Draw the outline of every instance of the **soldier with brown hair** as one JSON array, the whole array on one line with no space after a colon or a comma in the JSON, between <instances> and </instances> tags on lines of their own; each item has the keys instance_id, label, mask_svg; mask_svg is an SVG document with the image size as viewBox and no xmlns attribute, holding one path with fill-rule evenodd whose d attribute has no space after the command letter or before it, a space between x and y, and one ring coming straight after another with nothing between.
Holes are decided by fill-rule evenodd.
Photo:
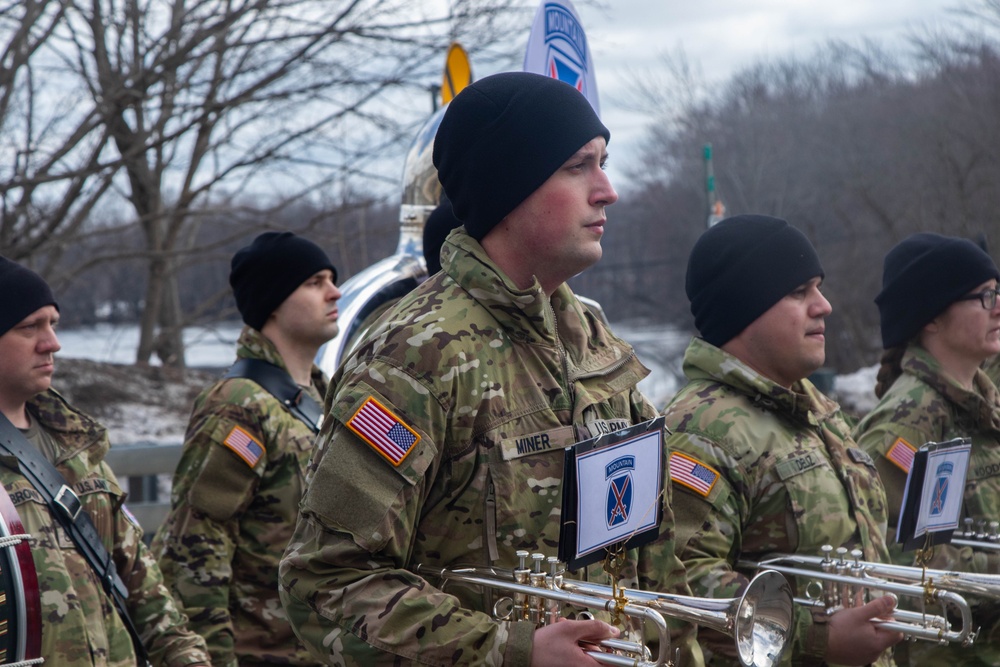
<instances>
[{"instance_id":1,"label":"soldier with brown hair","mask_svg":"<svg viewBox=\"0 0 1000 667\"><path fill-rule=\"evenodd\" d=\"M880 402L854 429L856 440L874 459L889 498L888 537L895 537L907 477L915 450L928 442L942 442L956 438L970 438L972 447L964 494L963 515L977 523L1000 519L1000 393L979 365L1000 351L1000 305L996 296L1000 272L989 255L969 239L922 232L905 238L888 251L884 261L883 287L877 299L884 352L875 390ZM908 646L906 661L900 664L955 667L1000 663L1000 603L975 600L973 619L982 629L973 647L921 643ZM938 545L928 564L930 568L993 574L1000 574L1000 551ZM895 564L914 565L914 556L893 542L889 550Z\"/></svg>"},{"instance_id":2,"label":"soldier with brown hair","mask_svg":"<svg viewBox=\"0 0 1000 667\"><path fill-rule=\"evenodd\" d=\"M154 539L153 548L169 584L191 620L191 626L206 638L215 667L316 664L295 636L277 597L278 563L292 533L305 482L306 467L313 450L326 380L313 361L320 346L338 333L336 270L325 252L313 242L289 232L266 232L233 255L230 282L245 325L237 344L237 361L224 378L204 390L195 401L181 458L174 476L171 511Z\"/></svg>"},{"instance_id":3,"label":"soldier with brown hair","mask_svg":"<svg viewBox=\"0 0 1000 667\"><path fill-rule=\"evenodd\" d=\"M656 411L635 386L647 373L629 345L612 334L575 296L565 281L600 260L607 209L618 197L604 171L609 133L582 94L563 82L534 74L505 72L470 84L450 103L436 136L433 153L440 180L463 226L450 233L441 250L442 269L398 302L342 365L327 396L326 419L295 533L281 565L282 600L299 637L326 663L342 665L597 665L582 646L615 636L618 630L600 620L568 620L538 629L528 622L497 621L491 617L490 592L448 588L413 572L418 563L440 568L469 563L514 568L518 549L556 554L559 536L564 446L656 417ZM668 492L659 543L629 562L631 586L687 594L683 569L674 555ZM588 575L609 583L597 566ZM698 655L683 664L698 665Z\"/></svg>"}]
</instances>

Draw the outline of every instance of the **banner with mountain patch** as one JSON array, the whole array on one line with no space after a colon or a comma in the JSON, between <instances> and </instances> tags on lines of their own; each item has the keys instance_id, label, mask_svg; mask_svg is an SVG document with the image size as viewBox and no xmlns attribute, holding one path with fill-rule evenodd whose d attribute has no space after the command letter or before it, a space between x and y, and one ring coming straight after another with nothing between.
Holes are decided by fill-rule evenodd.
<instances>
[{"instance_id":1,"label":"banner with mountain patch","mask_svg":"<svg viewBox=\"0 0 1000 667\"><path fill-rule=\"evenodd\" d=\"M537 9L526 49L523 70L545 75L568 83L584 94L598 115L600 110L595 71L590 50L584 30L575 9L569 0L543 0Z\"/></svg>"},{"instance_id":2,"label":"banner with mountain patch","mask_svg":"<svg viewBox=\"0 0 1000 667\"><path fill-rule=\"evenodd\" d=\"M915 451L905 487L896 539L907 550L949 542L953 532L958 526L963 504L966 477L971 453L971 440L957 438L943 443L928 443Z\"/></svg>"},{"instance_id":3,"label":"banner with mountain patch","mask_svg":"<svg viewBox=\"0 0 1000 667\"><path fill-rule=\"evenodd\" d=\"M664 476L663 445L663 417L577 443L566 449L563 484L562 519L559 546L559 559L575 569L603 559L607 550L619 544L628 550L658 537L661 518Z\"/></svg>"}]
</instances>

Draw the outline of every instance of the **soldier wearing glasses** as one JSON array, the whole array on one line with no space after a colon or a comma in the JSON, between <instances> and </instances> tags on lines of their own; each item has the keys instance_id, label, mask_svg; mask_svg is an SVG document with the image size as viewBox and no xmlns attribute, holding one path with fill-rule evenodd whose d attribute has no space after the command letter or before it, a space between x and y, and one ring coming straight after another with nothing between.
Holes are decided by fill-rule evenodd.
<instances>
[{"instance_id":1,"label":"soldier wearing glasses","mask_svg":"<svg viewBox=\"0 0 1000 667\"><path fill-rule=\"evenodd\" d=\"M899 242L884 258L883 289L875 300L879 308L884 352L875 391L881 402L855 427L855 439L874 458L888 496L890 552L895 563L913 565L913 553L903 553L893 542L907 474L915 450L928 441L942 442L959 436L972 438L972 451L964 495L963 513L975 520L1000 518L1000 397L997 389L979 366L1000 351L1000 309L997 302L997 285L1000 273L991 258L971 240L919 232ZM969 665L1000 664L1000 633L997 621L1000 606L995 603L974 609L973 618L983 630L971 649L955 645L935 646L923 642L908 646L908 658L897 648L897 660L900 665ZM929 567L976 572L1000 573L1000 553L938 545Z\"/></svg>"}]
</instances>

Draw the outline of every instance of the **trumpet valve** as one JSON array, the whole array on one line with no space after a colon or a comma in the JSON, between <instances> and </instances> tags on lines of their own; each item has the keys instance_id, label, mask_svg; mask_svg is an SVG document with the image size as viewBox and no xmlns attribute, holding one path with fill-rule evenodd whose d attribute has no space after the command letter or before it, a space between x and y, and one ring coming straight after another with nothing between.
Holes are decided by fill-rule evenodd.
<instances>
[{"instance_id":1,"label":"trumpet valve","mask_svg":"<svg viewBox=\"0 0 1000 667\"><path fill-rule=\"evenodd\" d=\"M836 573L842 577L838 594L839 604L844 607L854 607L854 592L855 588L847 581L847 577L851 574L851 565L846 558L848 551L845 547L838 547L835 551L837 556L835 561Z\"/></svg>"},{"instance_id":2,"label":"trumpet valve","mask_svg":"<svg viewBox=\"0 0 1000 667\"><path fill-rule=\"evenodd\" d=\"M546 576L541 568L541 564L545 557L544 554L538 553L531 554L532 562L532 567L529 577L529 585L534 589L542 590L546 588ZM540 625L545 618L544 599L541 595L536 594L529 597L529 620L536 625Z\"/></svg>"},{"instance_id":3,"label":"trumpet valve","mask_svg":"<svg viewBox=\"0 0 1000 667\"><path fill-rule=\"evenodd\" d=\"M966 517L963 520L964 529L963 527L962 537L967 538L975 538L975 531L973 527L974 520L970 517Z\"/></svg>"},{"instance_id":4,"label":"trumpet valve","mask_svg":"<svg viewBox=\"0 0 1000 667\"><path fill-rule=\"evenodd\" d=\"M559 558L551 556L547 560L549 567L549 573L546 579L546 587L552 590L556 590L560 587L562 575L559 568ZM559 604L553 600L549 600L545 614L544 623L547 625L555 623L561 615Z\"/></svg>"},{"instance_id":5,"label":"trumpet valve","mask_svg":"<svg viewBox=\"0 0 1000 667\"><path fill-rule=\"evenodd\" d=\"M518 559L519 564L517 568L513 570L513 578L515 583L525 585L529 583L530 570L526 566L526 561L529 554L527 550L518 550L515 554ZM524 593L514 593L511 614L513 619L519 621L528 620L527 597Z\"/></svg>"}]
</instances>

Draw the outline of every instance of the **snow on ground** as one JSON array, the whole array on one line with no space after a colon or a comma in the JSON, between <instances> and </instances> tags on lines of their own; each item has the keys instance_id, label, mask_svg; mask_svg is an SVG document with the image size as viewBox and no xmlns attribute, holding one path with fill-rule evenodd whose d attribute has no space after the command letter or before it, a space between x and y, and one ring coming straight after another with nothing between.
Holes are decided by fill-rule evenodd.
<instances>
[{"instance_id":1,"label":"snow on ground","mask_svg":"<svg viewBox=\"0 0 1000 667\"><path fill-rule=\"evenodd\" d=\"M853 373L836 376L834 386L834 398L839 401L843 409L858 415L865 415L874 408L877 402L874 390L879 364L863 368Z\"/></svg>"}]
</instances>

